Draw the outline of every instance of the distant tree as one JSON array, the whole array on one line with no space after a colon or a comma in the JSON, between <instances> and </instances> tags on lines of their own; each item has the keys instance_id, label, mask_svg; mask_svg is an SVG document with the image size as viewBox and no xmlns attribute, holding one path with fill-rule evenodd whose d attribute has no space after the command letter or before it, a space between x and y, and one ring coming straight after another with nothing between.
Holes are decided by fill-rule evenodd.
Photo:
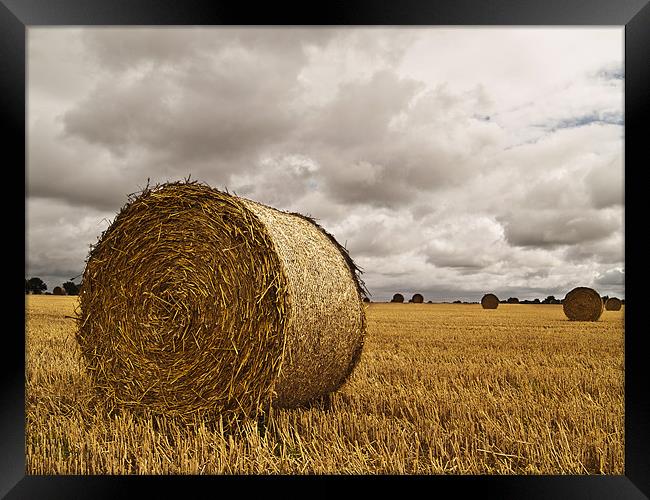
<instances>
[{"instance_id":1,"label":"distant tree","mask_svg":"<svg viewBox=\"0 0 650 500\"><path fill-rule=\"evenodd\" d=\"M79 285L78 285L73 282L69 281L62 284L63 287L68 295L78 295L79 293Z\"/></svg>"},{"instance_id":2,"label":"distant tree","mask_svg":"<svg viewBox=\"0 0 650 500\"><path fill-rule=\"evenodd\" d=\"M549 296L541 302L544 304L552 304L556 303L556 300L554 296Z\"/></svg>"},{"instance_id":3,"label":"distant tree","mask_svg":"<svg viewBox=\"0 0 650 500\"><path fill-rule=\"evenodd\" d=\"M510 304L515 304L519 303L519 299L515 297L511 297L507 299L507 303Z\"/></svg>"},{"instance_id":4,"label":"distant tree","mask_svg":"<svg viewBox=\"0 0 650 500\"><path fill-rule=\"evenodd\" d=\"M535 298L533 301L533 303L538 304L540 304L540 300L539 298Z\"/></svg>"},{"instance_id":5,"label":"distant tree","mask_svg":"<svg viewBox=\"0 0 650 500\"><path fill-rule=\"evenodd\" d=\"M459 304L463 303L459 300L457 300L452 302L455 304Z\"/></svg>"},{"instance_id":6,"label":"distant tree","mask_svg":"<svg viewBox=\"0 0 650 500\"><path fill-rule=\"evenodd\" d=\"M26 292L30 292L33 294L42 294L47 288L47 286L40 277L33 277L26 281Z\"/></svg>"}]
</instances>

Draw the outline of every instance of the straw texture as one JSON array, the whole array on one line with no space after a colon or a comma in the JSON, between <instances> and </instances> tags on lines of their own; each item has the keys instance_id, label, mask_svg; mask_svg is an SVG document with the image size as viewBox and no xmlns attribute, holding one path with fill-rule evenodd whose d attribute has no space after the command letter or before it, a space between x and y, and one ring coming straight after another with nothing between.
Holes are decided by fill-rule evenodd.
<instances>
[{"instance_id":1,"label":"straw texture","mask_svg":"<svg viewBox=\"0 0 650 500\"><path fill-rule=\"evenodd\" d=\"M495 309L497 308L499 304L499 300L497 296L493 294L489 293L483 296L481 300L481 304L484 309Z\"/></svg>"},{"instance_id":2,"label":"straw texture","mask_svg":"<svg viewBox=\"0 0 650 500\"><path fill-rule=\"evenodd\" d=\"M270 406L289 407L300 405L337 389L343 384L360 358L365 330L364 293L358 270L345 250L310 218L284 212L193 182L162 184L132 196L89 254L80 295L77 338L98 392L113 406L149 410L156 413L185 418L203 417L232 419L269 410Z\"/></svg>"},{"instance_id":3,"label":"straw texture","mask_svg":"<svg viewBox=\"0 0 650 500\"><path fill-rule=\"evenodd\" d=\"M563 301L563 311L569 320L578 321L597 321L602 314L604 307L602 299L600 295L596 290L586 287L577 287L567 293Z\"/></svg>"}]
</instances>

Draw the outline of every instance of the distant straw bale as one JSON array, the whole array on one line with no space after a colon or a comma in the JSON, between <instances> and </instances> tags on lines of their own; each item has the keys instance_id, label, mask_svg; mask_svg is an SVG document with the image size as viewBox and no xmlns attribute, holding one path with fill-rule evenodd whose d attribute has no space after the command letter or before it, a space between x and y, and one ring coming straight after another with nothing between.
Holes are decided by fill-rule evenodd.
<instances>
[{"instance_id":1,"label":"distant straw bale","mask_svg":"<svg viewBox=\"0 0 650 500\"><path fill-rule=\"evenodd\" d=\"M115 406L186 419L223 417L227 421L269 410L272 406L286 408L299 406L338 389L346 381L360 358L365 334L364 288L359 271L345 249L328 233L307 216L284 212L191 181L162 184L132 196L89 253L80 294L77 339L97 391Z\"/></svg>"},{"instance_id":2,"label":"distant straw bale","mask_svg":"<svg viewBox=\"0 0 650 500\"><path fill-rule=\"evenodd\" d=\"M621 310L622 305L622 301L619 299L615 297L609 297L605 303L605 309L609 311L617 311Z\"/></svg>"},{"instance_id":3,"label":"distant straw bale","mask_svg":"<svg viewBox=\"0 0 650 500\"><path fill-rule=\"evenodd\" d=\"M57 286L53 288L52 293L54 295L66 295L66 294L65 290L61 287L59 286Z\"/></svg>"},{"instance_id":4,"label":"distant straw bale","mask_svg":"<svg viewBox=\"0 0 650 500\"><path fill-rule=\"evenodd\" d=\"M424 299L422 294L417 293L412 296L411 302L416 303L423 303Z\"/></svg>"},{"instance_id":5,"label":"distant straw bale","mask_svg":"<svg viewBox=\"0 0 650 500\"><path fill-rule=\"evenodd\" d=\"M398 293L395 293L391 301L392 302L399 303L403 303L404 301L404 297L402 294Z\"/></svg>"},{"instance_id":6,"label":"distant straw bale","mask_svg":"<svg viewBox=\"0 0 650 500\"><path fill-rule=\"evenodd\" d=\"M602 314L604 307L602 299L599 293L594 289L586 287L576 287L567 294L562 302L564 312L569 320L578 321L597 321Z\"/></svg>"},{"instance_id":7,"label":"distant straw bale","mask_svg":"<svg viewBox=\"0 0 650 500\"><path fill-rule=\"evenodd\" d=\"M497 296L491 293L488 293L483 296L481 300L481 304L484 310L485 309L495 309L497 308L499 304L499 300Z\"/></svg>"}]
</instances>

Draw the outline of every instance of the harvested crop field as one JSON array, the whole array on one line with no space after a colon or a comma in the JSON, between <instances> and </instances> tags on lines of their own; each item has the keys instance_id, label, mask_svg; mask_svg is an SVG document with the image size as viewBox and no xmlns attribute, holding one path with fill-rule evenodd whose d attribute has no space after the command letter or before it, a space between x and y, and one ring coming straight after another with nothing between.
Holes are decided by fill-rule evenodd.
<instances>
[{"instance_id":1,"label":"harvested crop field","mask_svg":"<svg viewBox=\"0 0 650 500\"><path fill-rule=\"evenodd\" d=\"M269 422L245 422L239 430L229 434L217 425L198 423L192 428L165 417L134 416L126 411L108 416L96 402L75 337L76 324L72 317L77 298L66 296L26 296L26 452L27 474L292 474L315 473L358 474L624 474L624 342L623 321L625 309L604 312L597 322L568 321L560 305L500 304L497 310L483 310L480 304L365 304L368 328L362 358L347 383L332 397L306 408L276 410Z\"/></svg>"}]
</instances>

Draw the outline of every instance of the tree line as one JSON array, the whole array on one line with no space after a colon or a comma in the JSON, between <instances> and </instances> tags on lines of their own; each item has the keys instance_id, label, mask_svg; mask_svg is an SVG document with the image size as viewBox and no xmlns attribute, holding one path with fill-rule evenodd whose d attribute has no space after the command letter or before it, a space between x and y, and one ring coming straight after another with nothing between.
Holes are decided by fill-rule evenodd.
<instances>
[{"instance_id":1,"label":"tree line","mask_svg":"<svg viewBox=\"0 0 650 500\"><path fill-rule=\"evenodd\" d=\"M38 294L51 293L46 291L48 286L41 278L37 277L32 277L25 280L25 294ZM71 281L66 281L68 282L63 283L61 287L65 291L67 295L78 295L81 287L81 283L77 284Z\"/></svg>"}]
</instances>

